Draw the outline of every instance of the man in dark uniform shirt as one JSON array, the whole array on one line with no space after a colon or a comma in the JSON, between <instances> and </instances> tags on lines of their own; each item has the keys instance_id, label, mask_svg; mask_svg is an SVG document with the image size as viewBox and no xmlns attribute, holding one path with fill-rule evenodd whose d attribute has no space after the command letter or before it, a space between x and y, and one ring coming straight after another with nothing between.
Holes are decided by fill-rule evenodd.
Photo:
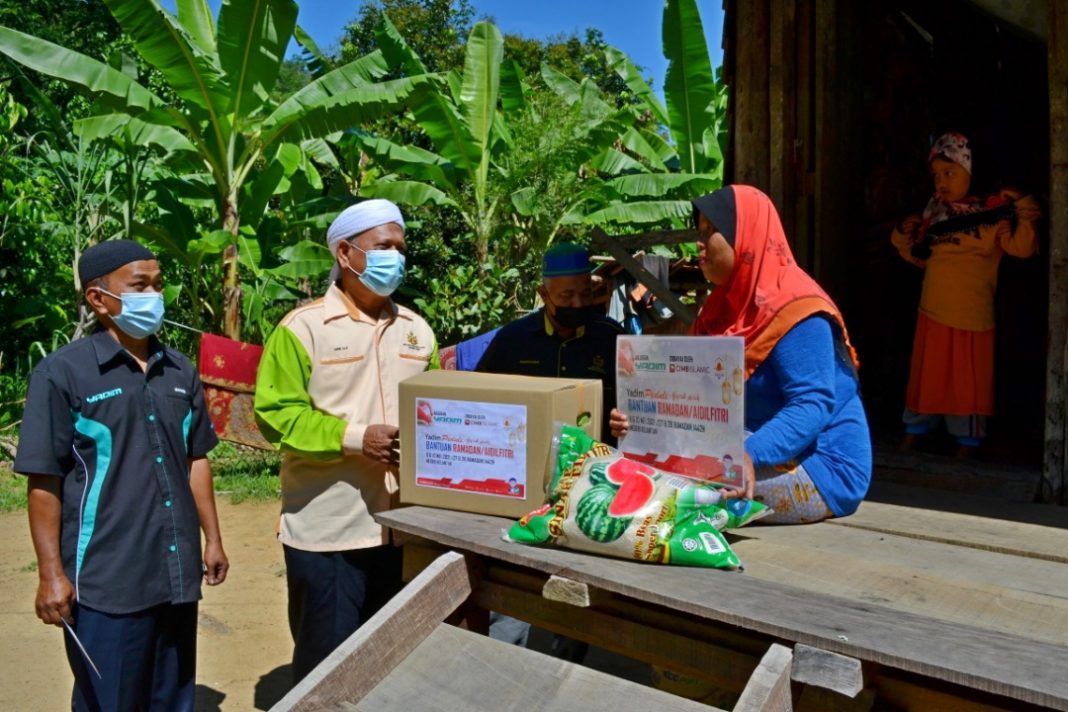
<instances>
[{"instance_id":1,"label":"man in dark uniform shirt","mask_svg":"<svg viewBox=\"0 0 1068 712\"><path fill-rule=\"evenodd\" d=\"M98 318L97 331L56 351L37 364L30 381L14 469L28 478L28 505L31 533L37 556L39 582L35 605L42 622L63 628L68 660L74 675L72 710L164 710L192 712L194 706L197 618L202 580L210 586L224 582L229 566L219 532L208 454L217 443L196 369L182 354L162 344L155 335L163 323L164 310L160 266L151 251L133 241L115 240L93 245L82 254L78 268L85 299Z\"/></svg>"},{"instance_id":2,"label":"man in dark uniform shirt","mask_svg":"<svg viewBox=\"0 0 1068 712\"><path fill-rule=\"evenodd\" d=\"M544 303L544 307L501 328L478 363L475 371L531 376L600 379L604 385L602 439L609 438L608 416L616 404L614 371L616 338L623 331L618 324L605 316L604 310L592 304L591 267L586 249L573 243L559 243L548 250L543 259L543 282L538 291ZM491 612L490 636L496 639L525 646L530 624ZM582 662L588 648L587 644L562 636L554 636L552 650L556 657Z\"/></svg>"},{"instance_id":3,"label":"man in dark uniform shirt","mask_svg":"<svg viewBox=\"0 0 1068 712\"><path fill-rule=\"evenodd\" d=\"M602 439L610 437L606 419L616 403L614 369L616 338L623 331L618 324L604 315L604 310L592 304L592 287L591 268L586 248L570 243L559 243L548 250L543 259L543 283L537 290L546 306L501 328L478 363L475 371L532 376L601 379L604 386Z\"/></svg>"}]
</instances>

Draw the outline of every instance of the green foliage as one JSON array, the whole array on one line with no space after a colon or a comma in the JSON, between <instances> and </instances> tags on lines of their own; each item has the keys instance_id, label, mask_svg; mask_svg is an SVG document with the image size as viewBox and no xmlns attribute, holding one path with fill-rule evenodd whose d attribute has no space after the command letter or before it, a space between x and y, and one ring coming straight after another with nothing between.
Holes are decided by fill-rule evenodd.
<instances>
[{"instance_id":1,"label":"green foliage","mask_svg":"<svg viewBox=\"0 0 1068 712\"><path fill-rule=\"evenodd\" d=\"M278 474L281 456L276 452L259 450L229 443L222 442L208 455L212 466L214 487L217 494L229 495L231 503L235 504L245 501L272 501L280 498L281 492Z\"/></svg>"},{"instance_id":2,"label":"green foliage","mask_svg":"<svg viewBox=\"0 0 1068 712\"><path fill-rule=\"evenodd\" d=\"M121 31L101 0L0 0L0 25L56 43L60 43L80 53L99 59L105 58L119 39ZM29 106L34 102L32 89L36 88L56 105L64 107L69 118L79 118L89 112L89 104L69 84L29 71L27 83L17 82L10 89L18 103ZM24 129L30 134L49 129L48 121L32 113L27 119ZM0 77L18 76L19 68L7 59L0 57Z\"/></svg>"},{"instance_id":3,"label":"green foliage","mask_svg":"<svg viewBox=\"0 0 1068 712\"><path fill-rule=\"evenodd\" d=\"M586 28L583 38L574 34L556 36L543 41L510 34L504 36L504 57L506 62L514 61L535 86L539 85L541 67L547 65L576 82L589 78L606 95L616 97L615 103L619 106L632 102L633 98L628 87L612 69L607 59L606 52L608 48L601 31L594 28Z\"/></svg>"},{"instance_id":4,"label":"green foliage","mask_svg":"<svg viewBox=\"0 0 1068 712\"><path fill-rule=\"evenodd\" d=\"M464 40L470 33L475 15L475 11L469 0L368 0L362 4L358 14L345 28L340 50L340 60L344 62L366 55L379 48L376 30L387 16L412 48L425 64L425 72L445 72L462 66L464 55ZM395 76L400 76L402 69L394 68Z\"/></svg>"},{"instance_id":5,"label":"green foliage","mask_svg":"<svg viewBox=\"0 0 1068 712\"><path fill-rule=\"evenodd\" d=\"M281 492L278 474L281 456L275 452L259 450L223 442L209 454L213 474L214 488L217 495L228 495L233 505L245 501L261 502L279 500ZM0 462L0 512L21 511L27 507L27 485L26 478L13 472L10 462Z\"/></svg>"},{"instance_id":6,"label":"green foliage","mask_svg":"<svg viewBox=\"0 0 1068 712\"><path fill-rule=\"evenodd\" d=\"M168 176L159 175L149 188L163 206L160 215L125 222L127 233L141 237L192 273L205 274L208 262L222 260L222 275L213 290L188 289L195 308L203 304L199 323L238 339L242 312L262 312L258 305L242 305L242 291L252 291L259 299L284 292L270 287L273 253L295 235L264 224L270 203L300 180L315 190L323 188L315 157L322 159L321 138L397 110L420 81L408 79L379 82L386 69L379 55L361 57L322 74L288 96L272 99L287 42L296 30L297 4L292 0L226 0L214 21L204 0L179 0L177 17L150 0L104 0L114 19L167 91L162 94L143 84L124 62L117 69L91 57L22 32L0 27L0 52L26 66L83 90L98 104L97 114L112 114L112 119L97 119L90 132L130 145L137 138L164 151ZM213 227L188 219L210 214ZM255 321L252 336L262 335L262 322Z\"/></svg>"},{"instance_id":7,"label":"green foliage","mask_svg":"<svg viewBox=\"0 0 1068 712\"><path fill-rule=\"evenodd\" d=\"M496 327L514 317L520 271L514 267L502 268L492 258L480 266L471 263L455 265L446 276L430 278L424 285L427 297L417 297L414 301L421 315L429 322L440 344L448 344L471 337Z\"/></svg>"},{"instance_id":8,"label":"green foliage","mask_svg":"<svg viewBox=\"0 0 1068 712\"><path fill-rule=\"evenodd\" d=\"M23 511L27 506L27 487L26 478L14 473L9 462L0 462L0 512Z\"/></svg>"}]
</instances>

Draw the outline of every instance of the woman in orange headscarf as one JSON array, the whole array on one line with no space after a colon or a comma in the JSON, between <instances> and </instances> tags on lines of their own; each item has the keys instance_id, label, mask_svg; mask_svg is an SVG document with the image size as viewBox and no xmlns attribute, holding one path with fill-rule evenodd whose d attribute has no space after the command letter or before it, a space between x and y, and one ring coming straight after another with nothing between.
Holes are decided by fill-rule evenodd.
<instances>
[{"instance_id":1,"label":"woman in orange headscarf","mask_svg":"<svg viewBox=\"0 0 1068 712\"><path fill-rule=\"evenodd\" d=\"M764 521L783 523L809 522L853 513L867 492L871 474L870 438L856 374L858 364L839 310L820 286L796 264L774 206L763 192L750 186L734 184L693 201L701 270L714 287L691 330L694 335L738 336L745 337L746 415L746 490L737 494L760 500L776 511ZM627 417L615 409L611 418L612 431L617 437L627 432Z\"/></svg>"}]
</instances>

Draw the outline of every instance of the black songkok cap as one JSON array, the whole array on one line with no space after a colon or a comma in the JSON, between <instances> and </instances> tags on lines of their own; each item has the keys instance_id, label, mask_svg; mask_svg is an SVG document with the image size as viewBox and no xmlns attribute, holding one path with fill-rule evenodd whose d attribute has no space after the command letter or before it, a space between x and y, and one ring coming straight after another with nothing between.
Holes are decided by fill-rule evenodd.
<instances>
[{"instance_id":1,"label":"black songkok cap","mask_svg":"<svg viewBox=\"0 0 1068 712\"><path fill-rule=\"evenodd\" d=\"M78 269L80 281L83 288L93 280L106 275L134 261L158 259L153 253L141 244L130 240L111 240L91 246L83 253L78 262Z\"/></svg>"}]
</instances>

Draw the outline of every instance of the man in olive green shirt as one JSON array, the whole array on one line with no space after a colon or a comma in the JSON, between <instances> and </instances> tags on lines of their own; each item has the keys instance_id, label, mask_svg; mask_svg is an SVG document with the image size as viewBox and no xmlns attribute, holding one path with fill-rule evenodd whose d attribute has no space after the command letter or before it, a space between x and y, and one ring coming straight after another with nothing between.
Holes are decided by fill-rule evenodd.
<instances>
[{"instance_id":1,"label":"man in olive green shirt","mask_svg":"<svg viewBox=\"0 0 1068 712\"><path fill-rule=\"evenodd\" d=\"M284 453L281 467L282 507L278 536L284 548L289 596L289 621L295 644L292 669L298 682L401 588L399 551L389 543L389 534L371 516L391 507L397 490L398 382L427 369L436 355L435 337L426 322L412 311L393 302L390 296L404 278L404 221L397 206L386 200L367 200L344 210L328 229L327 241L337 260L330 285L324 297L291 311L269 337L258 371L255 401L256 416L264 436Z\"/></svg>"}]
</instances>

